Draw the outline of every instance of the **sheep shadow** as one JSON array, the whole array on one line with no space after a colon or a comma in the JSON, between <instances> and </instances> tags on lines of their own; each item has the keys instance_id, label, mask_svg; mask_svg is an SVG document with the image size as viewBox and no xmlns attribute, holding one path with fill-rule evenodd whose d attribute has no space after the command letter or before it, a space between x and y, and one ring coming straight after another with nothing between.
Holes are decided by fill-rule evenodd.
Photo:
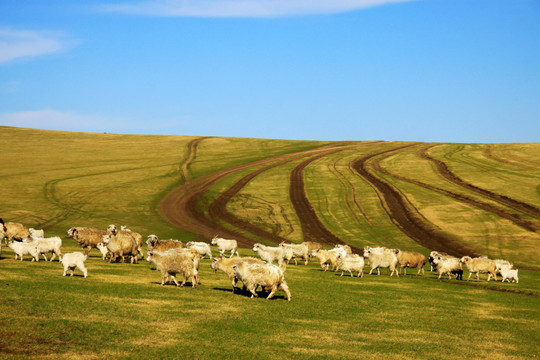
<instances>
[{"instance_id":1,"label":"sheep shadow","mask_svg":"<svg viewBox=\"0 0 540 360\"><path fill-rule=\"evenodd\" d=\"M251 292L246 289L236 287L234 291L229 287L228 288L214 287L213 290L230 293L234 295L249 298L251 298L252 294ZM260 290L256 292L259 298L267 300L266 299L266 297L271 293L268 291ZM287 300L287 297L283 295L276 293L270 300L279 299L283 299Z\"/></svg>"}]
</instances>

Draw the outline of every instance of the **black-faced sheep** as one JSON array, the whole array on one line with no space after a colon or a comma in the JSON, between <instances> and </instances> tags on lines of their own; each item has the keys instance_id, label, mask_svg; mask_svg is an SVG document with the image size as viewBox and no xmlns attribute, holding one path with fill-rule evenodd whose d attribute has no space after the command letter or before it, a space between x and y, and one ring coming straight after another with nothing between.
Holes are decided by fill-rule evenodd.
<instances>
[{"instance_id":1,"label":"black-faced sheep","mask_svg":"<svg viewBox=\"0 0 540 360\"><path fill-rule=\"evenodd\" d=\"M289 302L291 299L291 293L284 277L284 273L280 267L272 264L250 264L245 262L241 262L232 266L236 277L243 282L246 287L252 294L251 298L259 296L255 291L258 286L262 286L267 291L271 291L267 298L268 299L272 298L278 289L283 290L286 294Z\"/></svg>"}]
</instances>

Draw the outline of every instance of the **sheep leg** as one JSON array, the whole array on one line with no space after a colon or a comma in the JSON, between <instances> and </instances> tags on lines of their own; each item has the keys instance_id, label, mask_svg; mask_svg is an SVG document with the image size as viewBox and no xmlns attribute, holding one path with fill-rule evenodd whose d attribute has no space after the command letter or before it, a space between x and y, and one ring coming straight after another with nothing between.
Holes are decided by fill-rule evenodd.
<instances>
[{"instance_id":1,"label":"sheep leg","mask_svg":"<svg viewBox=\"0 0 540 360\"><path fill-rule=\"evenodd\" d=\"M42 254L42 255L46 262L47 260L48 262L47 256L46 258L45 254ZM52 261L52 260L51 259L51 261Z\"/></svg>"},{"instance_id":2,"label":"sheep leg","mask_svg":"<svg viewBox=\"0 0 540 360\"><path fill-rule=\"evenodd\" d=\"M255 291L256 287L250 286L248 289L252 294L251 298L256 297L258 297L258 295Z\"/></svg>"},{"instance_id":3,"label":"sheep leg","mask_svg":"<svg viewBox=\"0 0 540 360\"><path fill-rule=\"evenodd\" d=\"M170 275L170 276L178 288L179 284L175 276L174 275Z\"/></svg>"},{"instance_id":4,"label":"sheep leg","mask_svg":"<svg viewBox=\"0 0 540 360\"><path fill-rule=\"evenodd\" d=\"M271 291L269 295L268 295L266 299L268 300L272 298L277 290L277 286L273 286Z\"/></svg>"},{"instance_id":5,"label":"sheep leg","mask_svg":"<svg viewBox=\"0 0 540 360\"><path fill-rule=\"evenodd\" d=\"M355 277L354 276L351 270L349 270L349 272L351 276L351 277Z\"/></svg>"},{"instance_id":6,"label":"sheep leg","mask_svg":"<svg viewBox=\"0 0 540 360\"><path fill-rule=\"evenodd\" d=\"M469 274L467 281L469 281L472 274L470 271Z\"/></svg>"}]
</instances>

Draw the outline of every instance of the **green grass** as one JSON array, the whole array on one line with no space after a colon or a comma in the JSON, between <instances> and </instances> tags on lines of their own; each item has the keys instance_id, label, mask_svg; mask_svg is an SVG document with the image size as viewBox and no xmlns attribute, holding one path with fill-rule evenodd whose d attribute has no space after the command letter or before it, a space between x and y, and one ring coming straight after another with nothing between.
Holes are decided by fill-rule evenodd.
<instances>
[{"instance_id":1,"label":"green grass","mask_svg":"<svg viewBox=\"0 0 540 360\"><path fill-rule=\"evenodd\" d=\"M363 278L350 277L322 271L313 261L307 266L289 265L285 274L292 293L292 302L287 302L283 292L278 292L273 300L251 299L244 294L233 294L225 274L212 272L207 259L201 262L201 285L197 288L178 288L172 285L160 286L161 275L144 261L137 265L107 263L98 258L96 251L87 262L89 277L84 279L76 269L76 277L63 277L60 263L16 261L9 257L0 261L0 296L3 302L0 317L0 352L3 358L132 358L142 359L165 358L220 359L240 358L244 359L281 357L294 359L421 358L537 358L540 333L539 283L537 273L520 271L520 284L472 282L438 281L428 268L425 276L390 277L384 269L381 276L367 275ZM523 293L491 291L489 286ZM76 245L67 240L66 250L76 250Z\"/></svg>"}]
</instances>

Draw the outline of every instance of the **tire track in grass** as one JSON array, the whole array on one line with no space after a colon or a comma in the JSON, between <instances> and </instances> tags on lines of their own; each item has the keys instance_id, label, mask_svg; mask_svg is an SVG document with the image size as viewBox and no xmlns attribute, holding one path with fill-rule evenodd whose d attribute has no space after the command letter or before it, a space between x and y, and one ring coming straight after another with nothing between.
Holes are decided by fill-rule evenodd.
<instances>
[{"instance_id":1,"label":"tire track in grass","mask_svg":"<svg viewBox=\"0 0 540 360\"><path fill-rule=\"evenodd\" d=\"M381 155L387 154L414 146L418 146L418 142L411 144L407 144L369 154L353 161L352 166L358 174L370 182L380 195L381 201L385 210L394 223L407 235L412 239L421 245L429 249L447 252L452 255L461 257L465 254L473 256L477 256L470 248L463 244L459 243L452 238L433 228L426 223L418 212L394 186L380 178L370 167L370 160Z\"/></svg>"},{"instance_id":2,"label":"tire track in grass","mask_svg":"<svg viewBox=\"0 0 540 360\"><path fill-rule=\"evenodd\" d=\"M426 152L437 145L431 145L418 150L418 155L422 158L431 162L442 176L449 181L468 190L489 198L495 201L528 214L537 218L540 218L540 209L530 204L513 199L504 195L498 194L476 186L465 181L453 173L443 161L434 158ZM520 226L525 227L531 231L536 231L540 229L538 225L532 223L522 219L518 214L508 214L521 224Z\"/></svg>"},{"instance_id":3,"label":"tire track in grass","mask_svg":"<svg viewBox=\"0 0 540 360\"><path fill-rule=\"evenodd\" d=\"M294 207L300 222L305 241L313 241L334 246L337 244L348 244L330 231L326 227L321 221L307 196L305 188L304 173L306 167L314 161L326 156L333 154L344 149L339 149L311 157L303 161L299 164L291 171L290 180L290 188L289 192L291 201ZM364 250L350 245L355 252L360 253Z\"/></svg>"},{"instance_id":4,"label":"tire track in grass","mask_svg":"<svg viewBox=\"0 0 540 360\"><path fill-rule=\"evenodd\" d=\"M229 189L226 195L222 194L217 202L209 205L212 209L210 214L204 214L204 193L213 186L227 177L244 170L266 165L265 170L272 168L272 163L288 162L303 157L343 145L339 144L331 144L308 150L275 156L221 170L187 182L169 193L159 204L159 211L171 224L206 238L210 238L217 234L223 237L236 238L240 247L250 247L255 242L251 238L237 231L230 229L215 221L215 218L229 220L236 224L242 229L245 222L230 215L225 210L225 206L229 199L247 183L245 179L254 177L261 173L260 169L246 175L234 189ZM282 241L281 238L259 229L249 228L271 242Z\"/></svg>"},{"instance_id":5,"label":"tire track in grass","mask_svg":"<svg viewBox=\"0 0 540 360\"><path fill-rule=\"evenodd\" d=\"M522 219L518 214L514 214L484 202L463 195L412 179L393 173L384 168L379 164L387 157L382 157L373 162L373 166L376 170L389 176L396 179L413 184L418 186L444 195L476 207L485 211L490 212L502 218L504 218L512 222L516 225L526 230L534 232L540 229L538 225L530 221Z\"/></svg>"}]
</instances>

